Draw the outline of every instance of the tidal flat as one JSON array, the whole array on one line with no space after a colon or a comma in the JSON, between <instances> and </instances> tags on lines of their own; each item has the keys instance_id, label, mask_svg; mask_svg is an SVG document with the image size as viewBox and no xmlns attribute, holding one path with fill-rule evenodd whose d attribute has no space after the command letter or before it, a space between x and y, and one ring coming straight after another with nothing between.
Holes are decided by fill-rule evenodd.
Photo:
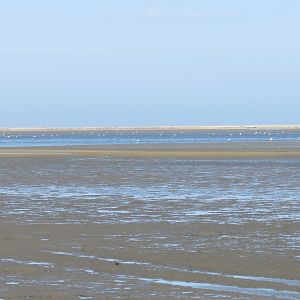
<instances>
[{"instance_id":1,"label":"tidal flat","mask_svg":"<svg viewBox=\"0 0 300 300\"><path fill-rule=\"evenodd\" d=\"M105 298L146 299L176 298L181 299L300 299L300 142L270 142L228 143L125 145L38 147L0 148L0 299L101 299Z\"/></svg>"}]
</instances>

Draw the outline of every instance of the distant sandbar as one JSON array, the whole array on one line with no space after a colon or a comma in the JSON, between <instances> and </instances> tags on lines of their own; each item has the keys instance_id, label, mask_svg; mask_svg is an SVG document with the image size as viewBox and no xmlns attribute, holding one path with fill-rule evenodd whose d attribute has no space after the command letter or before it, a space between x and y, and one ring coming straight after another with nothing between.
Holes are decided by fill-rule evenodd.
<instances>
[{"instance_id":1,"label":"distant sandbar","mask_svg":"<svg viewBox=\"0 0 300 300\"><path fill-rule=\"evenodd\" d=\"M0 132L86 132L109 131L208 131L212 130L221 131L229 131L227 130L236 131L265 131L272 130L270 131L285 130L292 131L296 130L300 130L300 125L230 125L200 126L196 125L194 126L155 126L133 127L34 127L30 128L25 127L19 128L0 128Z\"/></svg>"}]
</instances>

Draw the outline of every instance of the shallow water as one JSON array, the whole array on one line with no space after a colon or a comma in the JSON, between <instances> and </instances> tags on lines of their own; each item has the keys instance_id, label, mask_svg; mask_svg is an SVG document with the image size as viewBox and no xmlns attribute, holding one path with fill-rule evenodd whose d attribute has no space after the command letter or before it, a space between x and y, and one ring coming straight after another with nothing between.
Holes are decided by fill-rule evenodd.
<instances>
[{"instance_id":1,"label":"shallow water","mask_svg":"<svg viewBox=\"0 0 300 300\"><path fill-rule=\"evenodd\" d=\"M133 130L129 131L125 130L112 130L90 131L86 132L82 131L30 132L22 132L0 131L0 147L13 147L52 146L89 145L104 145L137 144L171 144L204 143L231 142L252 142L275 141L282 141L287 142L300 140L300 130L220 130L214 130L149 130Z\"/></svg>"},{"instance_id":2,"label":"shallow water","mask_svg":"<svg viewBox=\"0 0 300 300\"><path fill-rule=\"evenodd\" d=\"M50 295L57 299L95 299L99 296L153 298L169 297L180 298L280 299L300 299L300 159L205 159L85 157L22 157L0 158L0 297L12 297Z\"/></svg>"}]
</instances>

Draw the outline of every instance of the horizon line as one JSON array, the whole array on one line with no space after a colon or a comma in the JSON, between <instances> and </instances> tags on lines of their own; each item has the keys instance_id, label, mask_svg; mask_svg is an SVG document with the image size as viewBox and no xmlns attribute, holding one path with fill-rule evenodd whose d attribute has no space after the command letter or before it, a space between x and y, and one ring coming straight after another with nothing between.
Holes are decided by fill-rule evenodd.
<instances>
[{"instance_id":1,"label":"horizon line","mask_svg":"<svg viewBox=\"0 0 300 300\"><path fill-rule=\"evenodd\" d=\"M300 124L280 124L276 125L264 124L259 124L255 125L184 125L144 126L98 126L76 127L47 127L49 126L41 127L0 127L0 132L9 131L64 131L99 131L130 130L212 130L216 129L223 130L240 130L247 129L251 130L260 129L278 130L289 129L300 129Z\"/></svg>"}]
</instances>

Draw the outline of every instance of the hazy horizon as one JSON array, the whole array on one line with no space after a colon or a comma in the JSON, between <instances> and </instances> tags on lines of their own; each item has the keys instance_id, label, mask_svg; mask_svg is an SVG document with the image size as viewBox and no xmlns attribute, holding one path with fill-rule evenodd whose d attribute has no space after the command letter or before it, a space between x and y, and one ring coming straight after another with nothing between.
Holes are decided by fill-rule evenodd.
<instances>
[{"instance_id":1,"label":"hazy horizon","mask_svg":"<svg viewBox=\"0 0 300 300\"><path fill-rule=\"evenodd\" d=\"M229 125L223 124L221 125L167 125L159 126L161 125L146 126L148 125L142 126L86 126L76 127L72 126L68 127L63 127L49 126L39 127L35 126L31 127L0 127L0 130L27 131L35 130L40 131L48 131L81 130L87 131L96 130L121 130L141 130L145 129L156 130L191 130L212 130L216 129L225 130L235 130L244 129L255 130L253 129L262 130L300 130L300 124L249 124Z\"/></svg>"},{"instance_id":2,"label":"hazy horizon","mask_svg":"<svg viewBox=\"0 0 300 300\"><path fill-rule=\"evenodd\" d=\"M300 43L298 37L300 33L300 2L295 0L279 1L267 1L185 0L140 0L122 1L118 0L104 1L54 0L50 2L12 0L0 2L0 61L1 65L0 80L0 127L102 127L218 125L299 124L300 96L299 74L300 64Z\"/></svg>"}]
</instances>

